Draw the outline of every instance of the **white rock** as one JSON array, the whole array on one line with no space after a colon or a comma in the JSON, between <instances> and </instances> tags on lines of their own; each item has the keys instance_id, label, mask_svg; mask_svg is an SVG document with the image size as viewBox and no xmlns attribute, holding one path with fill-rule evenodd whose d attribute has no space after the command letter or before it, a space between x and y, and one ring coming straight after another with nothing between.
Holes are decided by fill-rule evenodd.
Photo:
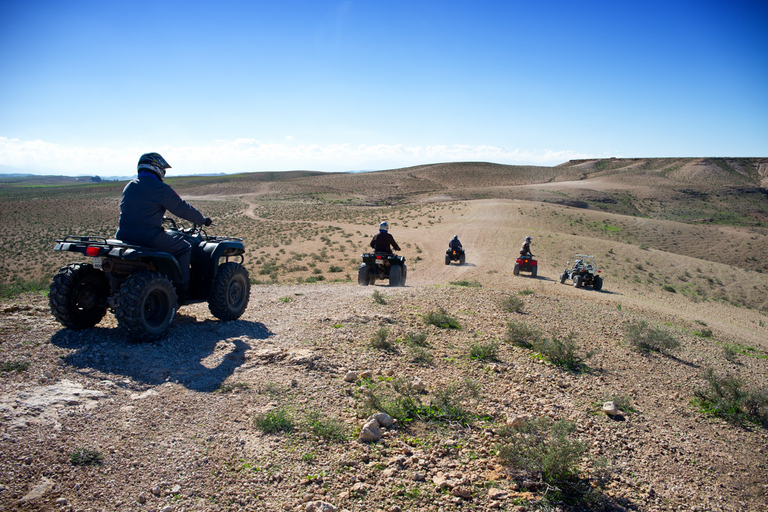
<instances>
[{"instance_id":1,"label":"white rock","mask_svg":"<svg viewBox=\"0 0 768 512\"><path fill-rule=\"evenodd\" d=\"M422 392L426 389L426 385L421 378L417 377L414 377L410 384L411 389L418 392Z\"/></svg>"},{"instance_id":2,"label":"white rock","mask_svg":"<svg viewBox=\"0 0 768 512\"><path fill-rule=\"evenodd\" d=\"M337 508L333 505L327 502L323 501L310 501L305 504L305 512L336 512Z\"/></svg>"},{"instance_id":3,"label":"white rock","mask_svg":"<svg viewBox=\"0 0 768 512\"><path fill-rule=\"evenodd\" d=\"M508 414L506 421L506 425L513 428L520 426L526 422L532 419L532 416L528 414L519 415L517 414Z\"/></svg>"},{"instance_id":4,"label":"white rock","mask_svg":"<svg viewBox=\"0 0 768 512\"><path fill-rule=\"evenodd\" d=\"M620 414L620 412L614 402L610 401L604 403L602 409L607 415L612 416L616 416Z\"/></svg>"},{"instance_id":5,"label":"white rock","mask_svg":"<svg viewBox=\"0 0 768 512\"><path fill-rule=\"evenodd\" d=\"M345 382L355 382L359 379L357 372L349 370L345 375L343 379L344 381Z\"/></svg>"},{"instance_id":6,"label":"white rock","mask_svg":"<svg viewBox=\"0 0 768 512\"><path fill-rule=\"evenodd\" d=\"M375 442L379 441L382 437L382 432L379 424L377 420L372 418L368 420L363 426L359 436L359 440L363 442Z\"/></svg>"},{"instance_id":7,"label":"white rock","mask_svg":"<svg viewBox=\"0 0 768 512\"><path fill-rule=\"evenodd\" d=\"M378 412L371 417L376 420L381 427L389 428L394 424L395 420L391 416L386 413L382 412Z\"/></svg>"}]
</instances>

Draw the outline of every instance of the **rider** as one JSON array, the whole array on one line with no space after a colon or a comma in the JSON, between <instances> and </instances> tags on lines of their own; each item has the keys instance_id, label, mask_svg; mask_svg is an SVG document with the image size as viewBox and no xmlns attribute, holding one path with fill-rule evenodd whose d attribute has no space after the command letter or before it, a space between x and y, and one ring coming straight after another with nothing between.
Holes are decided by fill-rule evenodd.
<instances>
[{"instance_id":1,"label":"rider","mask_svg":"<svg viewBox=\"0 0 768 512\"><path fill-rule=\"evenodd\" d=\"M454 236L449 242L449 249L455 251L457 251L463 248L462 244L461 243L458 238L458 235L454 235Z\"/></svg>"},{"instance_id":2,"label":"rider","mask_svg":"<svg viewBox=\"0 0 768 512\"><path fill-rule=\"evenodd\" d=\"M376 252L392 253L391 247L392 248L397 251L401 250L391 234L388 233L388 223L384 221L379 224L379 233L373 236L370 245L374 250Z\"/></svg>"},{"instance_id":3,"label":"rider","mask_svg":"<svg viewBox=\"0 0 768 512\"><path fill-rule=\"evenodd\" d=\"M533 256L530 250L530 246L532 242L532 238L530 236L526 236L521 248L520 253L521 256L528 256L533 257Z\"/></svg>"},{"instance_id":4,"label":"rider","mask_svg":"<svg viewBox=\"0 0 768 512\"><path fill-rule=\"evenodd\" d=\"M128 183L123 190L120 206L119 226L115 237L120 240L129 244L152 247L172 254L178 261L182 276L183 290L189 287L190 273L191 245L179 234L173 234L165 231L163 227L163 216L167 210L179 217L199 225L211 226L212 221L184 200L168 185L164 183L165 171L171 167L159 153L147 153L140 157L137 168L138 176Z\"/></svg>"}]
</instances>

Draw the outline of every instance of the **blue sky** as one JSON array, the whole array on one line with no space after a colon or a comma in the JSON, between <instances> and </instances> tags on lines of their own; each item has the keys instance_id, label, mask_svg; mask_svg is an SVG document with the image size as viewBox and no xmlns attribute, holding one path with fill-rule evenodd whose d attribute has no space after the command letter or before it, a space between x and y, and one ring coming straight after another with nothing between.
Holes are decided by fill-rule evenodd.
<instances>
[{"instance_id":1,"label":"blue sky","mask_svg":"<svg viewBox=\"0 0 768 512\"><path fill-rule=\"evenodd\" d=\"M509 164L555 165L576 157L768 156L768 2L720 1L575 2L366 0L330 1L46 1L0 0L0 172L131 175L142 152L159 151L179 174L306 169L325 171L374 170L448 161L486 161Z\"/></svg>"}]
</instances>

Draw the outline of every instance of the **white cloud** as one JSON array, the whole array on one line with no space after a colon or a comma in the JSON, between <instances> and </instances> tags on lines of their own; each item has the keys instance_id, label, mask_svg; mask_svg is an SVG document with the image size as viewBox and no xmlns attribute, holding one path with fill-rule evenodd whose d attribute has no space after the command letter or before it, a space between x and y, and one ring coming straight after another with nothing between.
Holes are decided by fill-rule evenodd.
<instances>
[{"instance_id":1,"label":"white cloud","mask_svg":"<svg viewBox=\"0 0 768 512\"><path fill-rule=\"evenodd\" d=\"M160 152L178 173L278 171L301 169L329 171L370 170L397 168L414 165L454 161L486 161L495 163L525 165L555 165L571 159L592 157L590 155L568 150L525 151L518 149L510 150L495 146L448 145L414 146L399 144L354 145L343 143L325 145L311 144L265 143L254 139L216 140L207 145L169 146L146 148L127 147L119 148L91 148L79 146L67 146L39 140L25 141L13 138L0 137L0 164L33 173L128 175L133 174L139 155L149 150Z\"/></svg>"}]
</instances>

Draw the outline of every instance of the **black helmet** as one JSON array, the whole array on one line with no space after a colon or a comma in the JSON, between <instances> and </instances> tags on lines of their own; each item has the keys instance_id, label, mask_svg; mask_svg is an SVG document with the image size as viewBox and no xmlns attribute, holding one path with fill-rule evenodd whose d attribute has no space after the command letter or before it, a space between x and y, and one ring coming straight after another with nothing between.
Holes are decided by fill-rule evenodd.
<instances>
[{"instance_id":1,"label":"black helmet","mask_svg":"<svg viewBox=\"0 0 768 512\"><path fill-rule=\"evenodd\" d=\"M528 235L525 239L526 242L531 242L532 240L533 239L529 236Z\"/></svg>"},{"instance_id":2,"label":"black helmet","mask_svg":"<svg viewBox=\"0 0 768 512\"><path fill-rule=\"evenodd\" d=\"M171 167L161 155L157 153L146 153L141 156L138 163L137 171L146 170L155 174L160 180L164 180L166 172L165 170Z\"/></svg>"}]
</instances>

